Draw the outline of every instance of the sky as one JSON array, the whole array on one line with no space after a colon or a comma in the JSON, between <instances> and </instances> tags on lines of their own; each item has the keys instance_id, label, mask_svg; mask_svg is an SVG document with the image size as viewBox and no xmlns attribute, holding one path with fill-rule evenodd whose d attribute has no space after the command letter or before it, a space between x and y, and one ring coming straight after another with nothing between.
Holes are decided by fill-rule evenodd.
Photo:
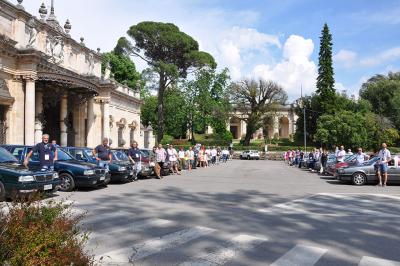
<instances>
[{"instance_id":1,"label":"sky","mask_svg":"<svg viewBox=\"0 0 400 266\"><path fill-rule=\"evenodd\" d=\"M333 38L333 52L336 90L341 92L345 89L348 95L357 95L362 83L375 74L386 74L390 71L400 71L400 0L337 0L333 1L313 0L149 0L54 0L56 17L62 26L68 18L72 25L71 35L74 39L85 38L85 44L94 50L99 47L103 52L112 50L120 36L125 36L129 27L143 21L171 22L198 41L201 50L208 52L216 59L219 69L229 68L231 78L235 81L245 78L263 79L276 81L287 91L290 101L297 99L301 93L309 95L314 92L318 68L319 39L324 22L328 24ZM38 10L43 0L26 0L22 4L28 12L39 17ZM139 70L146 68L145 63L138 58L132 58ZM50 11L50 0L43 1ZM11 1L16 4L16 0Z\"/></svg>"}]
</instances>

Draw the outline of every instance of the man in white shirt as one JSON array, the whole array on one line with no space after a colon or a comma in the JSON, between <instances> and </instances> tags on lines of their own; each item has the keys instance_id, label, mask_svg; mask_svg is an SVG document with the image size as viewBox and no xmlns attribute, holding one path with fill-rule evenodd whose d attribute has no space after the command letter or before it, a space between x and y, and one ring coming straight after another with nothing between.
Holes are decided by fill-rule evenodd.
<instances>
[{"instance_id":1,"label":"man in white shirt","mask_svg":"<svg viewBox=\"0 0 400 266\"><path fill-rule=\"evenodd\" d=\"M353 153L351 149L348 149L347 154L348 155L353 155Z\"/></svg>"},{"instance_id":2,"label":"man in white shirt","mask_svg":"<svg viewBox=\"0 0 400 266\"><path fill-rule=\"evenodd\" d=\"M337 162L343 162L345 158L346 153L344 149L344 148L343 144L341 147L340 145L340 149L337 154Z\"/></svg>"},{"instance_id":3,"label":"man in white shirt","mask_svg":"<svg viewBox=\"0 0 400 266\"><path fill-rule=\"evenodd\" d=\"M380 158L378 162L379 165L377 175L378 173L379 182L378 186L386 186L388 177L387 173L388 167L388 163L390 162L391 158L391 154L387 147L386 143L382 143L382 148L379 152L378 157ZM382 181L382 174L384 178L383 179L383 184Z\"/></svg>"},{"instance_id":4,"label":"man in white shirt","mask_svg":"<svg viewBox=\"0 0 400 266\"><path fill-rule=\"evenodd\" d=\"M177 174L180 175L177 162L178 158L178 154L176 150L173 146L174 145L170 144L167 150L168 158L170 163L170 167L172 171L172 173L175 173L175 170Z\"/></svg>"},{"instance_id":5,"label":"man in white shirt","mask_svg":"<svg viewBox=\"0 0 400 266\"><path fill-rule=\"evenodd\" d=\"M358 151L356 155L355 162L357 166L362 165L365 161L369 159L369 156L364 153L361 147L360 148L359 146Z\"/></svg>"},{"instance_id":6,"label":"man in white shirt","mask_svg":"<svg viewBox=\"0 0 400 266\"><path fill-rule=\"evenodd\" d=\"M213 149L211 151L211 161L212 165L215 165L217 157L217 150L214 146Z\"/></svg>"}]
</instances>

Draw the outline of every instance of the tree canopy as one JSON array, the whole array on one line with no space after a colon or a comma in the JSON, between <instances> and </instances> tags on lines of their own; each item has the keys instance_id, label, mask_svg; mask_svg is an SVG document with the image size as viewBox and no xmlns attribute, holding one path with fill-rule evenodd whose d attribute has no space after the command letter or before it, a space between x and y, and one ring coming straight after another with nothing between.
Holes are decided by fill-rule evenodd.
<instances>
[{"instance_id":1,"label":"tree canopy","mask_svg":"<svg viewBox=\"0 0 400 266\"><path fill-rule=\"evenodd\" d=\"M216 63L213 57L209 54L205 52L199 51L199 46L196 40L182 31L172 23L168 23L145 21L132 26L127 32L134 42L132 43L125 38L120 38L118 48L120 52L126 55L132 55L137 56L146 61L153 71L158 74L157 122L158 126L157 133L157 139L159 143L163 139L165 123L164 118L165 90L180 78L186 78L191 69L197 69L205 67L216 68Z\"/></svg>"}]
</instances>

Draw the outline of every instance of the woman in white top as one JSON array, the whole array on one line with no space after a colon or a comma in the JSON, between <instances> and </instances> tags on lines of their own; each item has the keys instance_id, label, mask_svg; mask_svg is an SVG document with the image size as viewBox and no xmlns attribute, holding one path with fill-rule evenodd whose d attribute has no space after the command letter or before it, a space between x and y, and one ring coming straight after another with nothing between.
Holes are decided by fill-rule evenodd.
<instances>
[{"instance_id":1,"label":"woman in white top","mask_svg":"<svg viewBox=\"0 0 400 266\"><path fill-rule=\"evenodd\" d=\"M185 150L184 152L183 148L182 146L179 150L178 154L180 167L181 171L185 169L186 168L185 157Z\"/></svg>"},{"instance_id":2,"label":"woman in white top","mask_svg":"<svg viewBox=\"0 0 400 266\"><path fill-rule=\"evenodd\" d=\"M167 149L168 157L170 164L171 164L170 167L174 175L175 171L176 171L177 174L180 175L177 162L178 158L178 154L176 150L173 146L174 145L169 145L169 148Z\"/></svg>"},{"instance_id":3,"label":"woman in white top","mask_svg":"<svg viewBox=\"0 0 400 266\"><path fill-rule=\"evenodd\" d=\"M186 156L188 159L188 170L190 171L192 170L192 166L194 162L194 152L192 148L193 147L189 147L189 150L186 151Z\"/></svg>"}]
</instances>

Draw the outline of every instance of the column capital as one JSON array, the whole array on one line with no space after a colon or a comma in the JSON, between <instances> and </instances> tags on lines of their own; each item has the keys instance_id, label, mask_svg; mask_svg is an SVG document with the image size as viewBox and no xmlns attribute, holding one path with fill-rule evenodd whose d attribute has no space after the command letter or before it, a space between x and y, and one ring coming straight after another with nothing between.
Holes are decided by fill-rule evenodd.
<instances>
[{"instance_id":1,"label":"column capital","mask_svg":"<svg viewBox=\"0 0 400 266\"><path fill-rule=\"evenodd\" d=\"M31 73L29 74L25 74L21 75L22 79L28 81L33 81L33 82L37 80L38 78L36 74L37 73Z\"/></svg>"}]
</instances>

